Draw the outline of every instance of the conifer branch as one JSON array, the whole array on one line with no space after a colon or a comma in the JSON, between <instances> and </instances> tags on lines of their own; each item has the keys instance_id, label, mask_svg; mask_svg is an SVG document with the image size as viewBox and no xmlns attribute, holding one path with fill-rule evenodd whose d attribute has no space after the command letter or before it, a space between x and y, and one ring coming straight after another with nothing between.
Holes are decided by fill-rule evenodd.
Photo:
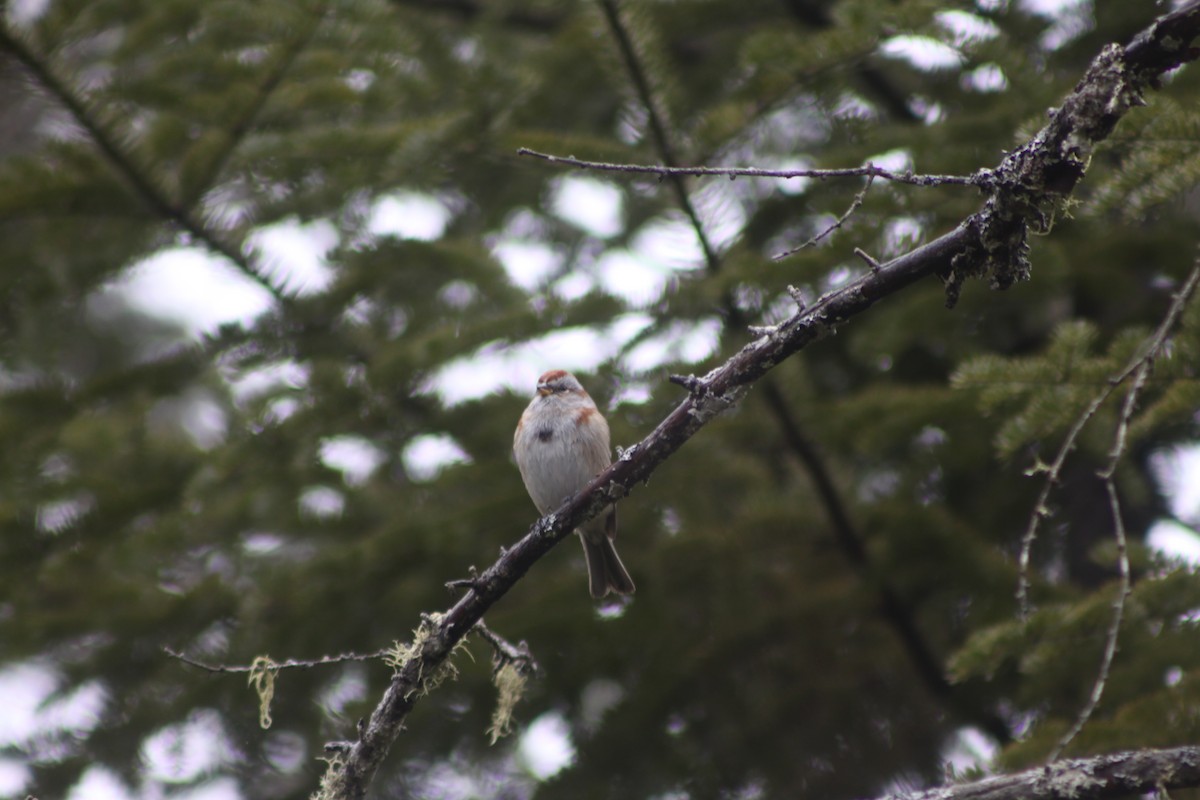
<instances>
[{"instance_id":1,"label":"conifer branch","mask_svg":"<svg viewBox=\"0 0 1200 800\"><path fill-rule=\"evenodd\" d=\"M325 15L325 9L321 8L311 14L311 23L297 35L282 46L282 51L257 85L253 94L226 132L226 139L221 150L213 156L204 177L197 181L189 192L185 186L181 200L181 207L186 209L192 206L210 189L233 154L251 130L260 113L292 67L299 56L307 47L318 30Z\"/></svg>"},{"instance_id":2,"label":"conifer branch","mask_svg":"<svg viewBox=\"0 0 1200 800\"><path fill-rule=\"evenodd\" d=\"M155 215L177 226L211 251L225 258L244 274L269 292L278 302L286 299L278 289L256 271L242 253L191 215L186 208L171 201L163 190L156 186L147 173L119 143L117 139L87 106L83 98L56 76L48 64L43 62L0 18L0 48L8 52L27 69L37 83L64 107L135 194Z\"/></svg>"},{"instance_id":3,"label":"conifer branch","mask_svg":"<svg viewBox=\"0 0 1200 800\"><path fill-rule=\"evenodd\" d=\"M950 283L956 275L979 274L1013 267L1001 258L1018 258L1024 230L1041 222L1041 205L1066 198L1083 175L1081 160L1141 98L1141 92L1165 72L1200 55L1190 44L1200 33L1200 0L1193 0L1181 8L1163 16L1125 48L1108 46L1045 127L1023 147L1007 155L995 173L1001 177L984 207L949 233L894 259L796 313L697 380L696 388L656 428L560 507L537 521L528 533L479 574L459 601L443 614L429 615L419 648L399 668L367 722L360 727L357 740L339 748L322 781L322 798L362 798L427 683L478 621L536 562L579 526L631 492L708 423L737 404L757 381L787 358L884 298L934 274ZM1014 776L992 778L960 790L947 789L919 795L920 800L1005 800L1012 798L1108 797L1151 790L1160 783L1169 788L1200 785L1200 748L1182 748L1075 761ZM993 284L1004 289L1017 276L1010 272L994 276Z\"/></svg>"}]
</instances>

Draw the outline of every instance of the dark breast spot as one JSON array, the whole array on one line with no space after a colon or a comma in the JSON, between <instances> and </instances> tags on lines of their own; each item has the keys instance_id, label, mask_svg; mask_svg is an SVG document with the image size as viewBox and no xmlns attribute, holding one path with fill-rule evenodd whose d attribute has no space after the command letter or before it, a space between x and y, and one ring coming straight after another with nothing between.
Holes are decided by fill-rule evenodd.
<instances>
[{"instance_id":1,"label":"dark breast spot","mask_svg":"<svg viewBox=\"0 0 1200 800\"><path fill-rule=\"evenodd\" d=\"M554 433L552 428L546 427L538 430L536 434L539 441L544 442L549 442L553 437Z\"/></svg>"}]
</instances>

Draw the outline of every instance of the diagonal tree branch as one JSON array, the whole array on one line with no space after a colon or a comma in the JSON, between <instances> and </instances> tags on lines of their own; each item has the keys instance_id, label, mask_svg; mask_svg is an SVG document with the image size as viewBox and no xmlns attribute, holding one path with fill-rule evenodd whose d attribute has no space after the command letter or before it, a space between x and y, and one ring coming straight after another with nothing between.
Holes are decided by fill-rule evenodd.
<instances>
[{"instance_id":1,"label":"diagonal tree branch","mask_svg":"<svg viewBox=\"0 0 1200 800\"><path fill-rule=\"evenodd\" d=\"M1167 71L1200 55L1192 44L1200 33L1200 0L1192 1L1159 19L1126 47L1108 45L1045 127L1025 145L1009 154L995 171L999 181L982 209L945 235L883 265L763 333L706 376L688 381L689 395L645 439L626 450L621 457L570 500L534 524L528 533L474 579L465 595L445 613L429 616L412 656L402 664L355 742L336 746L321 787L324 798L362 798L424 688L479 619L545 554L584 522L627 495L704 426L740 401L752 385L785 359L889 295L931 275L944 276L952 297L966 275L991 275L994 286L1007 287L1028 264L1005 261L1021 257L1029 226L1045 224L1045 209L1066 197L1082 177L1089 153L1130 109L1143 103L1142 92ZM1017 776L988 779L961 796L974 798L1109 796L1147 790L1160 781L1167 787L1200 785L1200 750L1189 748L1178 751L1158 751L1079 762Z\"/></svg>"},{"instance_id":2,"label":"diagonal tree branch","mask_svg":"<svg viewBox=\"0 0 1200 800\"><path fill-rule=\"evenodd\" d=\"M816 445L806 436L778 385L768 377L758 385L784 441L805 468L833 529L836 542L861 579L875 592L879 614L897 637L919 679L934 696L969 723L980 727L1002 743L1012 738L1007 724L990 710L965 701L946 677L941 660L916 624L916 614L899 592L873 567L863 541ZM756 173L763 178L763 171L738 169L675 167L677 160L669 134L651 92L650 83L614 0L601 0L608 21L640 99L646 109L659 154L665 165L662 174L669 179L700 243L709 275L719 272L722 260L708 238L682 179L689 175L728 175ZM844 170L801 171L774 177L792 177L800 173L830 177L867 177L866 184L847 213L834 225L808 243L775 258L781 258L829 234L856 210L876 177L927 186L949 183L981 185L979 179L987 180L986 170L972 177L900 175L870 165ZM559 159L522 148L519 153L581 167L641 172L654 170L632 165L600 165L571 158ZM722 303L723 322L728 331L740 332L749 321L727 292Z\"/></svg>"},{"instance_id":3,"label":"diagonal tree branch","mask_svg":"<svg viewBox=\"0 0 1200 800\"><path fill-rule=\"evenodd\" d=\"M118 142L116 137L101 123L77 94L50 69L48 65L0 20L0 48L8 52L28 70L38 84L67 110L116 171L154 214L176 225L210 250L226 258L239 270L271 293L277 301L284 301L286 296L257 272L242 253L194 217L184 205L176 204L148 176L146 172Z\"/></svg>"}]
</instances>

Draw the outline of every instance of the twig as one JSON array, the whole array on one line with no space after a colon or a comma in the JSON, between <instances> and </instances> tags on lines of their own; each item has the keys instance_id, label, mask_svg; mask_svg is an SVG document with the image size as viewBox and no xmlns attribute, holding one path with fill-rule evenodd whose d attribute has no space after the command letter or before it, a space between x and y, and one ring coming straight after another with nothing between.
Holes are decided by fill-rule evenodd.
<instances>
[{"instance_id":1,"label":"twig","mask_svg":"<svg viewBox=\"0 0 1200 800\"><path fill-rule=\"evenodd\" d=\"M386 649L372 653L364 654L351 653L332 656L325 656L313 660L291 659L281 662L272 662L272 668L277 670L282 669L298 668L302 669L355 661L366 661L381 658L390 651ZM179 652L167 647L163 647L163 652L172 657L188 665L214 673L250 673L256 669L254 665L239 665L209 664L191 658Z\"/></svg>"},{"instance_id":2,"label":"twig","mask_svg":"<svg viewBox=\"0 0 1200 800\"><path fill-rule=\"evenodd\" d=\"M836 230L840 229L845 223L862 205L876 177L876 174L868 174L866 182L862 190L857 193L848 209L833 223L812 238L797 247L779 253L772 257L776 261L781 260L802 250L817 244ZM856 254L866 255L861 251L856 249ZM871 168L874 166L868 163L867 168ZM873 267L878 268L877 262Z\"/></svg>"},{"instance_id":3,"label":"twig","mask_svg":"<svg viewBox=\"0 0 1200 800\"><path fill-rule=\"evenodd\" d=\"M523 641L519 645L514 645L491 630L481 619L475 625L473 631L482 637L492 646L495 656L493 665L497 668L505 663L514 663L522 672L531 673L537 673L540 668L528 647L527 643Z\"/></svg>"},{"instance_id":4,"label":"twig","mask_svg":"<svg viewBox=\"0 0 1200 800\"><path fill-rule=\"evenodd\" d=\"M1029 570L1032 547L1041 520L1052 515L1047 503L1054 485L1058 483L1065 462L1083 428L1118 387L1136 373L1139 393L1149 377L1148 365L1157 357L1188 301L1200 282L1200 264L1197 264L1180 289L1159 326L1147 342L1146 349L1120 372L1109 379L1108 385L1095 396L1071 426L1053 461L1048 465L1038 463L1027 474L1046 473L1045 478L1021 541L1016 599L1021 617L1028 618L1030 611L1029 597ZM1120 446L1124 448L1124 433L1121 431Z\"/></svg>"},{"instance_id":5,"label":"twig","mask_svg":"<svg viewBox=\"0 0 1200 800\"><path fill-rule=\"evenodd\" d=\"M948 185L976 186L988 189L992 182L991 170L983 170L971 176L917 174L910 172L896 172L870 164L858 167L823 169L796 169L778 170L748 167L714 167L700 166L682 167L670 164L648 165L591 161L574 157L549 154L522 147L517 150L518 155L533 157L557 164L590 170L654 175L671 177L700 176L747 177L788 179L801 177L823 179L857 177L877 178L894 182L925 187Z\"/></svg>"},{"instance_id":6,"label":"twig","mask_svg":"<svg viewBox=\"0 0 1200 800\"><path fill-rule=\"evenodd\" d=\"M1113 520L1118 559L1119 589L1113 604L1113 616L1108 629L1101 664L1088 699L1070 730L1064 735L1050 755L1049 761L1056 760L1089 720L1102 698L1116 651L1126 600L1130 592L1130 567L1127 549L1127 536L1114 476L1121 458L1126 450L1128 431L1137 403L1168 333L1174 326L1200 279L1199 261L1182 288L1176 295L1167 314L1152 340L1147 351L1138 359L1133 381L1126 395L1105 467L1096 473L1104 483Z\"/></svg>"}]
</instances>

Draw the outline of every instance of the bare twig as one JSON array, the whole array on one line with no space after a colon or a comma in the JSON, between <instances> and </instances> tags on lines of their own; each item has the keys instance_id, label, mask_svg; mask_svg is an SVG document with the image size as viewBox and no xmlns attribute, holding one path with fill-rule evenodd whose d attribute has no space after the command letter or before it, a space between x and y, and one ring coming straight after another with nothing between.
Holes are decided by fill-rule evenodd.
<instances>
[{"instance_id":1,"label":"bare twig","mask_svg":"<svg viewBox=\"0 0 1200 800\"><path fill-rule=\"evenodd\" d=\"M494 664L497 668L504 663L515 663L523 672L536 673L540 668L533 656L526 642L522 641L518 645L514 645L494 632L481 619L475 623L473 631L487 641L492 647L495 655Z\"/></svg>"},{"instance_id":2,"label":"bare twig","mask_svg":"<svg viewBox=\"0 0 1200 800\"><path fill-rule=\"evenodd\" d=\"M553 155L522 147L517 150L518 155L528 156L567 166L590 170L654 175L670 177L702 176L743 177L787 179L800 177L823 179L861 177L874 178L923 187L950 185L976 186L986 188L992 185L992 171L983 170L971 176L917 174L910 172L896 172L870 164L859 167L824 169L794 169L778 170L749 167L712 167L700 166L682 167L670 164L650 165L589 161L570 156Z\"/></svg>"},{"instance_id":3,"label":"bare twig","mask_svg":"<svg viewBox=\"0 0 1200 800\"><path fill-rule=\"evenodd\" d=\"M1089 720L1101 700L1116 652L1125 603L1130 591L1130 567L1127 548L1127 536L1114 476L1118 465L1126 449L1128 432L1137 402L1169 333L1173 328L1200 280L1200 263L1196 264L1184 285L1175 296L1171 306L1143 355L1135 361L1134 379L1127 393L1117 424L1113 442L1105 467L1096 473L1104 483L1113 520L1119 571L1119 589L1113 604L1113 616L1107 631L1104 651L1099 670L1088 699L1073 725L1055 747L1048 760L1056 760Z\"/></svg>"},{"instance_id":4,"label":"bare twig","mask_svg":"<svg viewBox=\"0 0 1200 800\"><path fill-rule=\"evenodd\" d=\"M324 656L313 660L291 659L280 662L272 662L272 668L276 670L297 668L304 669L355 661L366 661L382 658L389 651L385 649L365 654L350 653L333 656ZM170 648L164 647L162 652L188 665L213 673L251 673L257 668L253 665L236 665L210 664L196 660Z\"/></svg>"},{"instance_id":5,"label":"bare twig","mask_svg":"<svg viewBox=\"0 0 1200 800\"><path fill-rule=\"evenodd\" d=\"M773 256L773 260L781 260L802 250L817 244L836 230L840 229L845 223L862 205L876 177L876 174L868 174L864 187L855 196L851 204L843 214L822 231L797 247L784 251ZM862 251L856 249L856 254L862 254ZM867 168L874 167L868 163ZM873 267L878 268L877 262Z\"/></svg>"},{"instance_id":6,"label":"bare twig","mask_svg":"<svg viewBox=\"0 0 1200 800\"><path fill-rule=\"evenodd\" d=\"M1041 521L1053 515L1047 504L1054 485L1058 483L1062 469L1082 430L1117 388L1132 376L1137 375L1136 383L1139 393L1149 378L1150 366L1161 351L1169 334L1174 328L1184 308L1200 282L1200 264L1191 273L1175 296L1167 313L1153 335L1148 339L1145 349L1120 372L1109 379L1108 383L1089 403L1073 423L1050 465L1039 463L1026 474L1032 475L1042 473L1046 475L1021 541L1018 582L1016 597L1022 618L1028 618L1030 612L1029 593L1029 570L1032 547ZM1127 420L1118 425L1118 444L1122 453ZM1111 475L1106 479L1111 482Z\"/></svg>"}]
</instances>

